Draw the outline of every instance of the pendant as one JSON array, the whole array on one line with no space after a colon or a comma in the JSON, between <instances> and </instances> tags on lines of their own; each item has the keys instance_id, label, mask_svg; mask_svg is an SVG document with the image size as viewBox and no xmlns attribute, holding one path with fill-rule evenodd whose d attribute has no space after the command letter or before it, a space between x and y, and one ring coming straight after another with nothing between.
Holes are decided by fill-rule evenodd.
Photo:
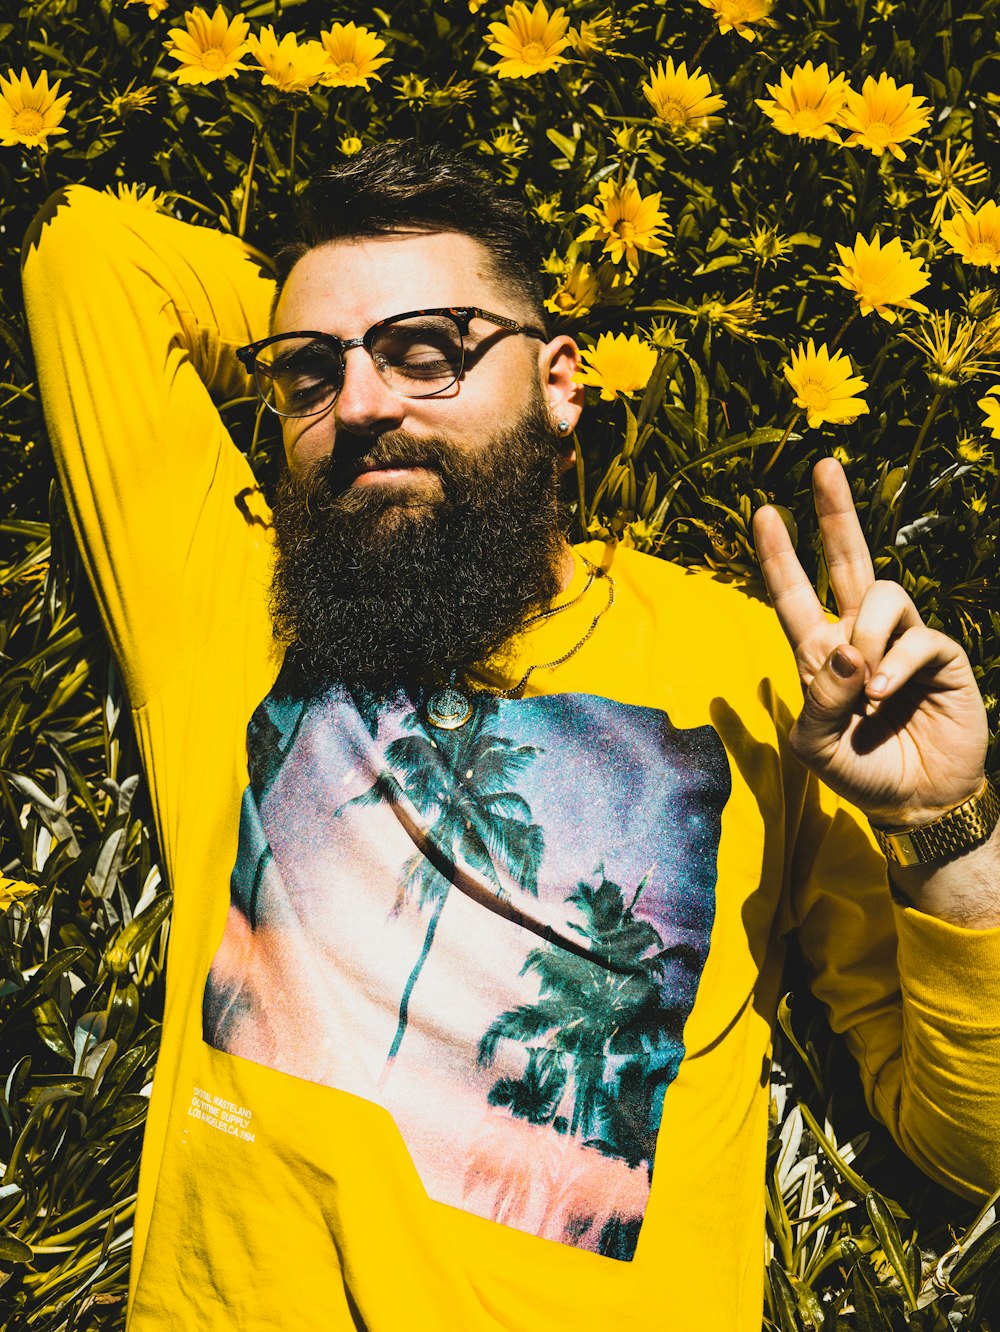
<instances>
[{"instance_id":1,"label":"pendant","mask_svg":"<svg viewBox=\"0 0 1000 1332\"><path fill-rule=\"evenodd\" d=\"M451 683L437 691L428 699L425 711L427 721L436 728L449 731L461 728L471 718L473 711L472 704L465 694Z\"/></svg>"}]
</instances>

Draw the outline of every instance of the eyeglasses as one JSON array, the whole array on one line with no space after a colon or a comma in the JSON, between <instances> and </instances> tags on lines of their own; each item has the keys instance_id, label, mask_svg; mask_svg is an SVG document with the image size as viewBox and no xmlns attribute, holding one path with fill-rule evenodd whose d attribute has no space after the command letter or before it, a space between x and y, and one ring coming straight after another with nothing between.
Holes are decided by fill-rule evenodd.
<instances>
[{"instance_id":1,"label":"eyeglasses","mask_svg":"<svg viewBox=\"0 0 1000 1332\"><path fill-rule=\"evenodd\" d=\"M318 331L298 331L273 335L237 349L236 355L252 377L264 405L281 417L306 417L326 411L334 403L344 383L344 355L350 349L364 346L382 380L396 393L409 398L427 398L446 392L463 374L468 353L465 343L473 317L485 320L502 330L548 341L543 330L476 307L449 307L412 311L385 318L372 325L362 336L346 340Z\"/></svg>"}]
</instances>

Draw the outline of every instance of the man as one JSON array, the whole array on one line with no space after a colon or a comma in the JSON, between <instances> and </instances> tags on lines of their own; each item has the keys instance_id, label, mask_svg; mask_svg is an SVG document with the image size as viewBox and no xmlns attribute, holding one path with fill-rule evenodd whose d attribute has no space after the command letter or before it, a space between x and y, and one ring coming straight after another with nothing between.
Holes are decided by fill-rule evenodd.
<instances>
[{"instance_id":1,"label":"man","mask_svg":"<svg viewBox=\"0 0 1000 1332\"><path fill-rule=\"evenodd\" d=\"M304 234L269 321L273 290L230 239L75 189L30 239L24 277L43 394L75 525L128 686L176 905L162 1051L147 1132L136 1236L131 1328L288 1329L755 1329L760 1325L762 1192L769 1054L785 934L796 927L819 995L857 1054L872 1105L915 1159L956 1190L976 1196L1000 1183L994 1080L1000 1063L996 804L983 782L986 719L962 650L924 627L900 589L875 582L844 478L834 463L817 467L816 494L841 620L828 623L773 511L758 516L762 566L799 670L768 607L719 581L595 541L569 548L559 523L558 484L582 405L573 341L544 333L535 273L517 211L450 155L390 145L357 157L313 186ZM211 402L242 390L238 358L281 419L289 473L276 500L274 586L266 517ZM923 864L893 869L897 907L862 815L889 829L910 828ZM892 858L907 838L881 836Z\"/></svg>"}]
</instances>

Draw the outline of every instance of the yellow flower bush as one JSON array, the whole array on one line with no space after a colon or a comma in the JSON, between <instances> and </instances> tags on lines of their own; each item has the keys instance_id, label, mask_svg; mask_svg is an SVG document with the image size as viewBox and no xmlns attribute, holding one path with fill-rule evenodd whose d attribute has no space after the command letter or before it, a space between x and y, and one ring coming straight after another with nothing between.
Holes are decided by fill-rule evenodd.
<instances>
[{"instance_id":1,"label":"yellow flower bush","mask_svg":"<svg viewBox=\"0 0 1000 1332\"><path fill-rule=\"evenodd\" d=\"M520 0L515 0L514 4L505 7L505 22L494 22L489 25L490 38L487 43L493 54L502 57L493 71L501 78L526 78L555 69L567 62L562 53L572 43L568 35L569 21L563 8L557 8L551 15L543 0L537 0L533 10Z\"/></svg>"},{"instance_id":2,"label":"yellow flower bush","mask_svg":"<svg viewBox=\"0 0 1000 1332\"><path fill-rule=\"evenodd\" d=\"M585 366L574 375L575 382L600 388L602 400L611 400L618 396L630 396L636 391L645 388L658 359L658 351L635 335L605 333L599 337L594 348L581 350L581 359Z\"/></svg>"},{"instance_id":3,"label":"yellow flower bush","mask_svg":"<svg viewBox=\"0 0 1000 1332\"><path fill-rule=\"evenodd\" d=\"M845 105L841 118L842 125L851 132L846 141L847 147L863 147L880 157L886 150L901 161L905 156L902 145L916 139L928 125L931 110L922 96L913 96L913 84L897 85L893 78L883 72L877 80L870 76L865 80L860 93L848 88L845 95Z\"/></svg>"},{"instance_id":4,"label":"yellow flower bush","mask_svg":"<svg viewBox=\"0 0 1000 1332\"><path fill-rule=\"evenodd\" d=\"M154 19L160 16L169 6L170 0L124 0L126 7L132 5L144 5L147 9L147 14L150 19Z\"/></svg>"},{"instance_id":5,"label":"yellow flower bush","mask_svg":"<svg viewBox=\"0 0 1000 1332\"><path fill-rule=\"evenodd\" d=\"M864 379L854 374L850 358L838 350L831 354L825 343L817 348L811 338L791 354L791 363L784 368L784 374L793 390L795 404L806 413L809 426L814 428L826 423L841 425L850 423L869 411L867 403L859 396L868 386Z\"/></svg>"},{"instance_id":6,"label":"yellow flower bush","mask_svg":"<svg viewBox=\"0 0 1000 1332\"><path fill-rule=\"evenodd\" d=\"M1000 264L1000 206L993 200L985 202L978 210L965 208L956 216L941 224L941 236L953 252L960 255L964 263L981 267L988 267L995 272Z\"/></svg>"},{"instance_id":7,"label":"yellow flower bush","mask_svg":"<svg viewBox=\"0 0 1000 1332\"><path fill-rule=\"evenodd\" d=\"M166 45L168 53L181 64L173 76L182 84L206 84L235 76L246 68L241 59L248 49L246 40L250 29L249 22L239 14L230 20L220 4L211 16L200 5L184 15L185 28L170 28Z\"/></svg>"},{"instance_id":8,"label":"yellow flower bush","mask_svg":"<svg viewBox=\"0 0 1000 1332\"><path fill-rule=\"evenodd\" d=\"M656 118L676 128L685 128L704 121L725 106L725 98L712 92L711 80L697 68L688 74L685 61L675 68L673 59L660 63L651 71L649 81L642 84L643 93L653 109Z\"/></svg>"},{"instance_id":9,"label":"yellow flower bush","mask_svg":"<svg viewBox=\"0 0 1000 1332\"><path fill-rule=\"evenodd\" d=\"M6 77L0 74L0 146L45 147L49 136L67 133L62 124L70 94L58 96L61 80L49 86L47 72L43 71L33 83L24 67L19 77L11 70Z\"/></svg>"},{"instance_id":10,"label":"yellow flower bush","mask_svg":"<svg viewBox=\"0 0 1000 1332\"><path fill-rule=\"evenodd\" d=\"M978 400L977 405L984 413L984 423L990 432L993 439L1000 440L1000 396L996 396L1000 391L1000 385L995 385L990 393Z\"/></svg>"},{"instance_id":11,"label":"yellow flower bush","mask_svg":"<svg viewBox=\"0 0 1000 1332\"><path fill-rule=\"evenodd\" d=\"M274 6L200 0L34 0L4 13L0 94L4 388L0 396L0 500L20 521L5 526L0 605L0 697L22 722L2 734L0 829L5 874L47 887L14 903L2 925L24 927L15 957L0 928L0 965L14 982L61 949L89 951L72 980L45 985L53 1022L6 1021L19 992L0 996L0 1025L33 1070L9 1084L10 1123L25 1124L60 1068L78 1078L57 1036L110 1005L104 958L120 920L131 918L154 861L137 800L127 833L121 882L102 900L92 894L94 865L120 864L105 839L121 832L129 765L128 709L91 635L74 638L81 572L62 539L49 542L50 452L32 373L19 280L20 239L52 191L84 183L111 192L106 208L153 209L237 236L265 269L289 235L291 209L305 179L390 138L463 148L488 177L504 184L538 240L540 295L548 321L583 345L579 383L589 399L578 437L573 536L596 535L744 579L757 573L749 529L754 507L771 498L794 516L802 560L816 571L810 468L829 451L846 465L880 576L901 577L920 605L966 642L1000 726L1000 645L994 624L1000 527L996 480L1000 444L1000 125L997 120L995 21L914 0L818 7L813 0L628 0L465 0L364 9L317 0ZM65 1101L35 1118L30 1153L12 1168L0 1116L0 1175L22 1189L3 1223L34 1255L2 1276L25 1327L86 1324L95 1292L108 1296L108 1328L121 1322L127 1226L105 1249L109 1208L126 1217L135 1186L136 1137L102 1138L111 1108L65 1132ZM896 1274L863 1256L872 1238L866 1209L842 1209L843 1185L831 1161L812 1156L809 1198L790 1185L769 1217L765 1323L815 1322L816 1310L855 1304L861 1279L887 1327L906 1315ZM906 1255L922 1257L918 1308L926 1323L975 1332L1000 1270L998 1247L978 1292L933 1287L935 1235L917 1236L922 1204L907 1195ZM161 940L124 1011L138 1012L133 1038L122 1034L100 1097L113 1085L142 1107L159 1029ZM245 399L230 399L221 410L266 492L279 465L281 441ZM81 853L63 828L59 842L13 778L23 775L63 807ZM120 1163L96 1188L72 1161L111 1159ZM36 1181L69 1180L58 1198Z\"/></svg>"},{"instance_id":12,"label":"yellow flower bush","mask_svg":"<svg viewBox=\"0 0 1000 1332\"><path fill-rule=\"evenodd\" d=\"M758 36L756 28L769 22L769 16L773 5L772 0L699 0L700 4L712 10L718 24L718 31L723 34L733 30L747 41L755 41Z\"/></svg>"},{"instance_id":13,"label":"yellow flower bush","mask_svg":"<svg viewBox=\"0 0 1000 1332\"><path fill-rule=\"evenodd\" d=\"M247 41L248 49L262 71L262 83L284 93L303 93L316 84L327 65L327 51L319 41L306 41L300 46L295 33L288 33L279 40L272 25L267 25L257 34L251 34Z\"/></svg>"},{"instance_id":14,"label":"yellow flower bush","mask_svg":"<svg viewBox=\"0 0 1000 1332\"><path fill-rule=\"evenodd\" d=\"M332 87L357 87L370 88L370 80L380 80L379 69L389 63L389 58L379 55L387 44L367 29L352 22L345 24L333 23L329 29L321 33L321 42L326 54L326 64L319 80L322 84Z\"/></svg>"},{"instance_id":15,"label":"yellow flower bush","mask_svg":"<svg viewBox=\"0 0 1000 1332\"><path fill-rule=\"evenodd\" d=\"M875 312L890 324L898 318L891 306L926 312L928 307L913 300L913 296L929 284L930 279L923 261L906 253L899 238L894 236L884 247L876 230L870 243L859 234L852 248L836 243L842 263L835 267L837 282L855 294L862 316Z\"/></svg>"},{"instance_id":16,"label":"yellow flower bush","mask_svg":"<svg viewBox=\"0 0 1000 1332\"><path fill-rule=\"evenodd\" d=\"M603 242L603 249L615 264L624 260L630 269L637 271L639 250L658 255L666 253L662 238L670 232L665 216L659 209L661 192L642 196L634 179L621 185L609 180L601 183L595 203L582 206L577 210L593 223L577 237L578 242L595 240Z\"/></svg>"},{"instance_id":17,"label":"yellow flower bush","mask_svg":"<svg viewBox=\"0 0 1000 1332\"><path fill-rule=\"evenodd\" d=\"M782 69L778 85L766 85L772 99L756 99L756 104L771 120L775 129L782 133L806 139L827 139L840 144L840 137L835 127L844 104L847 87L845 75L839 74L832 78L825 63L815 67L810 60L803 65L796 65L790 74Z\"/></svg>"}]
</instances>

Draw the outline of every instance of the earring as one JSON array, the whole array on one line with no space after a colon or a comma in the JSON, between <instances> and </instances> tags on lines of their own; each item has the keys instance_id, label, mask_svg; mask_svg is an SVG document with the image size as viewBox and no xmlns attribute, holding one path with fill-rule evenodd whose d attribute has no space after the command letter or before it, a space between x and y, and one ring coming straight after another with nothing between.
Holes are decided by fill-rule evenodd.
<instances>
[{"instance_id":1,"label":"earring","mask_svg":"<svg viewBox=\"0 0 1000 1332\"><path fill-rule=\"evenodd\" d=\"M564 419L560 419L557 423L557 430L561 433L567 433L570 429L570 423Z\"/></svg>"}]
</instances>

